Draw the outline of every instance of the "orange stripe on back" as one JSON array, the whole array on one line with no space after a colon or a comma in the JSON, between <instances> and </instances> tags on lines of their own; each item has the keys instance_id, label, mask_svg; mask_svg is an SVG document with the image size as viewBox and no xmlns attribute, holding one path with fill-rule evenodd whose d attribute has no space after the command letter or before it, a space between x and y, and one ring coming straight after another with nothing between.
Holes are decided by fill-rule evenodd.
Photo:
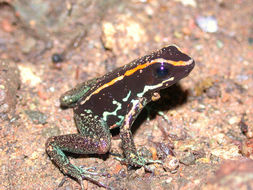
<instances>
[{"instance_id":1,"label":"orange stripe on back","mask_svg":"<svg viewBox=\"0 0 253 190\"><path fill-rule=\"evenodd\" d=\"M182 61L177 61L165 60L161 58L158 59L156 59L151 62L146 63L141 65L139 65L136 67L132 69L125 72L124 76L129 76L136 72L136 71L146 68L148 66L158 62L164 62L170 64L174 66L183 66L188 65L192 63L191 59L190 62L186 61L188 62Z\"/></svg>"},{"instance_id":2,"label":"orange stripe on back","mask_svg":"<svg viewBox=\"0 0 253 190\"><path fill-rule=\"evenodd\" d=\"M125 72L124 76L129 76L136 72L137 71L143 69L152 64L152 62L148 63L147 63L140 65L139 65L136 67L132 69Z\"/></svg>"},{"instance_id":3,"label":"orange stripe on back","mask_svg":"<svg viewBox=\"0 0 253 190\"><path fill-rule=\"evenodd\" d=\"M118 81L123 79L125 77L122 75L120 76L116 78L115 78L109 82L100 87L91 94L94 94L99 93L101 90L107 87L112 85Z\"/></svg>"}]
</instances>

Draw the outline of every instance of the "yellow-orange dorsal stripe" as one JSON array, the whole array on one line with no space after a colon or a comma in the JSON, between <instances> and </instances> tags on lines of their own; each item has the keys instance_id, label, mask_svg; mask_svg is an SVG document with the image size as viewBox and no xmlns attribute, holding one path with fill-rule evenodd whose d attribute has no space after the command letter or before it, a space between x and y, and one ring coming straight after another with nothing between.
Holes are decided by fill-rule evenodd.
<instances>
[{"instance_id":1,"label":"yellow-orange dorsal stripe","mask_svg":"<svg viewBox=\"0 0 253 190\"><path fill-rule=\"evenodd\" d=\"M125 76L129 76L136 72L137 71L143 69L152 64L154 63L150 62L147 62L149 63L144 63L146 64L139 65L132 69L125 72L124 75Z\"/></svg>"},{"instance_id":2,"label":"yellow-orange dorsal stripe","mask_svg":"<svg viewBox=\"0 0 253 190\"><path fill-rule=\"evenodd\" d=\"M122 75L120 76L116 78L115 78L109 82L100 87L93 92L92 94L97 94L98 93L103 89L107 87L112 85L118 81L123 79L125 77Z\"/></svg>"},{"instance_id":3,"label":"yellow-orange dorsal stripe","mask_svg":"<svg viewBox=\"0 0 253 190\"><path fill-rule=\"evenodd\" d=\"M162 63L163 62L170 64L174 66L184 66L188 65L192 63L192 62L191 58L189 61L177 61L167 60L160 58L158 59L153 60L150 62L148 62L144 64L136 66L136 67L132 69L125 72L124 76L129 76L136 72L136 71L146 68L148 66L158 62Z\"/></svg>"}]
</instances>

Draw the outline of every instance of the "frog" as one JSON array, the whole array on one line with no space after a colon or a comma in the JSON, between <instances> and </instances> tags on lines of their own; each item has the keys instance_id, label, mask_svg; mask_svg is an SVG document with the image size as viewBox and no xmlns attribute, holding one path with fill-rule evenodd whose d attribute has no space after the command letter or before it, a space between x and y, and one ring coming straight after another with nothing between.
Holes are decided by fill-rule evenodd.
<instances>
[{"instance_id":1,"label":"frog","mask_svg":"<svg viewBox=\"0 0 253 190\"><path fill-rule=\"evenodd\" d=\"M72 89L64 93L60 98L60 103L62 107L73 108L75 124L78 130L78 134L69 134L49 137L46 143L46 151L50 158L63 173L75 179L79 182L81 189L84 189L83 182L84 179L96 182L99 186L106 187L106 185L98 181L92 176L97 174L87 169L73 165L65 153L68 152L78 154L105 154L110 151L111 143L111 129L119 127L119 134L124 155L123 159L127 165L134 167L145 167L151 163L156 163L156 161L142 157L138 152L134 142L131 127L133 123L141 111L149 102L158 100L160 97L160 90L170 86L189 75L195 65L194 60L189 56L183 52L175 45L169 45L138 58L129 63L118 68L108 73L103 76L92 79L79 84Z\"/></svg>"}]
</instances>

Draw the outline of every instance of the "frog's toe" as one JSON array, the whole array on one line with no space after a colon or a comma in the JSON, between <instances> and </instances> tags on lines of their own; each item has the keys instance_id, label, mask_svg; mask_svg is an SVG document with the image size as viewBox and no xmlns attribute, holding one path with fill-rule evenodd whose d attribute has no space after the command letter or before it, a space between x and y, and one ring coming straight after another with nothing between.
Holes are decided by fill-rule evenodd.
<instances>
[{"instance_id":1,"label":"frog's toe","mask_svg":"<svg viewBox=\"0 0 253 190\"><path fill-rule=\"evenodd\" d=\"M128 162L126 158L122 158L122 157L117 156L113 158L119 161L124 164L127 164Z\"/></svg>"},{"instance_id":2,"label":"frog's toe","mask_svg":"<svg viewBox=\"0 0 253 190\"><path fill-rule=\"evenodd\" d=\"M142 167L146 165L147 164L147 160L146 159L142 157L137 157L139 158L130 161L131 165L135 166L136 167Z\"/></svg>"},{"instance_id":3,"label":"frog's toe","mask_svg":"<svg viewBox=\"0 0 253 190\"><path fill-rule=\"evenodd\" d=\"M78 182L79 182L82 188L84 187L82 187L83 185L83 180L88 180L101 187L103 187L109 189L111 189L108 186L98 180L93 177L95 176L102 175L104 175L96 172L91 172L83 169L81 176L78 178Z\"/></svg>"},{"instance_id":4,"label":"frog's toe","mask_svg":"<svg viewBox=\"0 0 253 190\"><path fill-rule=\"evenodd\" d=\"M96 176L101 174L98 173L93 171L97 170L96 169L96 167L90 167L80 166L80 167L82 170L81 175L85 175Z\"/></svg>"},{"instance_id":5,"label":"frog's toe","mask_svg":"<svg viewBox=\"0 0 253 190\"><path fill-rule=\"evenodd\" d=\"M164 163L160 160L157 160L147 159L147 164L162 164Z\"/></svg>"},{"instance_id":6,"label":"frog's toe","mask_svg":"<svg viewBox=\"0 0 253 190\"><path fill-rule=\"evenodd\" d=\"M137 159L130 160L129 164L130 162L130 166L131 165L135 167L144 167L146 171L151 172L155 169L154 168L148 165L153 164L162 164L164 163L160 160L156 160L148 159L138 156Z\"/></svg>"},{"instance_id":7,"label":"frog's toe","mask_svg":"<svg viewBox=\"0 0 253 190\"><path fill-rule=\"evenodd\" d=\"M133 155L129 158L124 158L117 156L114 158L124 164L127 164L134 167L144 167L146 171L151 171L147 165L152 164L162 164L164 163L160 160L156 160L148 159L138 155L137 153L137 155Z\"/></svg>"},{"instance_id":8,"label":"frog's toe","mask_svg":"<svg viewBox=\"0 0 253 190\"><path fill-rule=\"evenodd\" d=\"M83 184L83 180L85 179L88 180L101 187L107 188L108 190L109 187L103 183L99 181L96 179L95 179L92 177L88 175L84 175L83 177L82 175L82 180L78 182L81 184L81 188Z\"/></svg>"}]
</instances>

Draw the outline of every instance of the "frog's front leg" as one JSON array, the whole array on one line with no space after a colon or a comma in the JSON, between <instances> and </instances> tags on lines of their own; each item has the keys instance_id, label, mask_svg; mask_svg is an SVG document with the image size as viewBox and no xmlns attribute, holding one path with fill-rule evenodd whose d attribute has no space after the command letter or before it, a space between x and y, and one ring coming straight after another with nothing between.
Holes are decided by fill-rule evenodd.
<instances>
[{"instance_id":1,"label":"frog's front leg","mask_svg":"<svg viewBox=\"0 0 253 190\"><path fill-rule=\"evenodd\" d=\"M141 167L147 165L145 164L154 163L162 163L158 160L154 161L154 160L147 159L140 156L139 155L136 149L133 139L131 131L131 126L138 115L142 109L144 105L143 104L145 103L145 99L142 98L137 100L132 100L131 104L133 104L125 117L124 124L121 126L120 131L120 137L122 141L122 147L128 164L135 167Z\"/></svg>"},{"instance_id":2,"label":"frog's front leg","mask_svg":"<svg viewBox=\"0 0 253 190\"><path fill-rule=\"evenodd\" d=\"M64 93L60 98L60 102L61 106L68 107L74 107L77 101L85 95L97 82L97 78L90 80L76 85L74 88Z\"/></svg>"},{"instance_id":3,"label":"frog's front leg","mask_svg":"<svg viewBox=\"0 0 253 190\"><path fill-rule=\"evenodd\" d=\"M46 150L51 159L60 169L64 173L78 180L81 185L82 189L84 189L82 181L85 178L96 183L101 186L106 187L105 185L92 178L93 173L86 170L78 167L70 163L69 159L67 157L64 152L68 152L80 154L104 154L109 151L110 147L111 137L108 127L102 122L98 121L91 124L94 126L91 126L86 123L86 127L82 126L78 126L81 127L86 128L86 134L79 130L81 134L73 134L58 136L54 136L48 139L46 145Z\"/></svg>"}]
</instances>

